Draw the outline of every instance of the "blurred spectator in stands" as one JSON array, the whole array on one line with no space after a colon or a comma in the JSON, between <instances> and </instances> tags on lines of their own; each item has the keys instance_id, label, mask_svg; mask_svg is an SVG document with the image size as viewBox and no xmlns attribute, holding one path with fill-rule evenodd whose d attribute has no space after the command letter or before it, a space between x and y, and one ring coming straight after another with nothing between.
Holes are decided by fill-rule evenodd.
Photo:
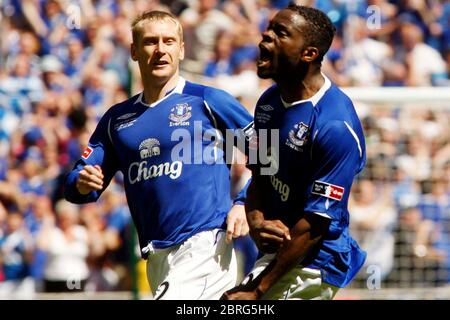
<instances>
[{"instance_id":1,"label":"blurred spectator in stands","mask_svg":"<svg viewBox=\"0 0 450 320\"><path fill-rule=\"evenodd\" d=\"M423 138L416 133L405 136L405 140L404 144L406 148L403 153L398 156L396 160L396 164L400 169L405 171L409 176L418 181L422 181L430 177L431 173L431 161L430 146L425 143Z\"/></svg>"},{"instance_id":2,"label":"blurred spectator in stands","mask_svg":"<svg viewBox=\"0 0 450 320\"><path fill-rule=\"evenodd\" d=\"M70 89L75 88L73 81L74 79L70 78L66 75L63 72L64 67L62 62L56 57L51 55L48 55L43 57L41 62L40 69L42 73L42 78L44 82L46 89L54 92L62 94L67 93Z\"/></svg>"},{"instance_id":3,"label":"blurred spectator in stands","mask_svg":"<svg viewBox=\"0 0 450 320\"><path fill-rule=\"evenodd\" d=\"M218 9L218 0L198 0L193 5L182 12L179 18L184 30L185 54L185 59L182 65L183 69L199 74L202 74L207 62L212 56L217 35L222 30L233 31L235 22L227 15Z\"/></svg>"},{"instance_id":4,"label":"blurred spectator in stands","mask_svg":"<svg viewBox=\"0 0 450 320\"><path fill-rule=\"evenodd\" d=\"M0 282L0 297L7 298L15 297L20 298L30 298L34 291L34 281L30 276L30 272L29 268L32 261L32 257L33 243L29 233L25 227L23 220L22 213L16 208L10 206L7 208L8 212L6 216L6 223L3 235L0 234L0 266L3 270L4 282Z\"/></svg>"},{"instance_id":5,"label":"blurred spectator in stands","mask_svg":"<svg viewBox=\"0 0 450 320\"><path fill-rule=\"evenodd\" d=\"M46 221L39 234L37 244L40 249L45 252L47 256L44 274L44 291L49 292L69 292L84 291L87 280L89 276L89 269L86 260L89 254L89 249L88 245L89 241L86 228L79 224L79 208L76 206L63 200L59 200L55 206L55 210L57 218L57 225L53 224L51 220Z\"/></svg>"},{"instance_id":6,"label":"blurred spectator in stands","mask_svg":"<svg viewBox=\"0 0 450 320\"><path fill-rule=\"evenodd\" d=\"M343 56L343 71L346 76L350 78L352 86L381 86L384 81L384 73L390 73L389 78L393 78L398 80L405 78L405 70L402 64L396 63L393 57L393 48L387 43L375 40L369 37L369 30L365 19L353 15L346 23L345 34L345 48Z\"/></svg>"},{"instance_id":7,"label":"blurred spectator in stands","mask_svg":"<svg viewBox=\"0 0 450 320\"><path fill-rule=\"evenodd\" d=\"M23 194L27 199L29 204L31 204L36 196L42 196L46 194L46 191L43 178L41 175L41 173L44 167L43 156L40 150L35 146L27 148L24 153L21 157L21 161L19 165L19 171L21 175L19 179L19 185L20 189Z\"/></svg>"},{"instance_id":8,"label":"blurred spectator in stands","mask_svg":"<svg viewBox=\"0 0 450 320\"><path fill-rule=\"evenodd\" d=\"M380 41L388 43L389 42L393 32L397 29L397 23L395 18L398 13L398 6L388 0L367 0L367 4L368 22L372 18L374 23L379 21L374 20L379 18L380 26L373 24L370 26L369 31L370 35ZM375 14L379 14L379 17L374 16ZM373 11L375 9L378 11Z\"/></svg>"},{"instance_id":9,"label":"blurred spectator in stands","mask_svg":"<svg viewBox=\"0 0 450 320\"><path fill-rule=\"evenodd\" d=\"M406 22L401 25L401 47L396 49L403 52L403 56L407 67L407 78L406 85L413 86L429 86L442 78L446 78L446 66L442 57L438 51L430 46L424 43L423 29L414 24Z\"/></svg>"},{"instance_id":10,"label":"blurred spectator in stands","mask_svg":"<svg viewBox=\"0 0 450 320\"><path fill-rule=\"evenodd\" d=\"M63 71L66 76L70 77L71 81L73 87L78 88L81 86L82 78L84 67L88 58L89 50L85 48L83 42L81 38L75 35L70 35L66 40L66 51L60 61L63 63Z\"/></svg>"},{"instance_id":11,"label":"blurred spectator in stands","mask_svg":"<svg viewBox=\"0 0 450 320\"><path fill-rule=\"evenodd\" d=\"M89 137L88 133L89 129L89 119L86 110L82 108L73 108L69 114L67 120L67 126L70 130L70 134L67 141L65 141L63 146L64 152L64 159L60 159L64 164L68 166L67 168L71 166L78 160L80 152L85 148L88 142Z\"/></svg>"},{"instance_id":12,"label":"blurred spectator in stands","mask_svg":"<svg viewBox=\"0 0 450 320\"><path fill-rule=\"evenodd\" d=\"M424 194L418 206L421 212L423 223L426 227L424 243L427 247L423 252L423 256L430 260L435 260L438 264L435 277L435 281L439 284L450 282L450 199L448 195L447 182L443 176L437 176L432 179L427 181L428 187L432 190L425 190Z\"/></svg>"},{"instance_id":13,"label":"blurred spectator in stands","mask_svg":"<svg viewBox=\"0 0 450 320\"><path fill-rule=\"evenodd\" d=\"M258 22L258 11L257 13L258 8L257 1L251 0L231 0L227 1L223 1L222 9L224 13L226 13L235 23L240 24L244 24L249 23L256 26Z\"/></svg>"},{"instance_id":14,"label":"blurred spectator in stands","mask_svg":"<svg viewBox=\"0 0 450 320\"><path fill-rule=\"evenodd\" d=\"M421 242L423 232L421 232L422 225L421 214L417 207L413 206L411 207L404 207L399 212L398 226L395 231L396 236L395 245L395 255L393 272L390 275L388 281L388 286L398 287L402 288L409 287L423 286L423 272L425 268L420 257L422 253L424 246Z\"/></svg>"},{"instance_id":15,"label":"blurred spectator in stands","mask_svg":"<svg viewBox=\"0 0 450 320\"><path fill-rule=\"evenodd\" d=\"M231 64L231 57L233 50L233 42L234 36L232 33L225 31L218 32L216 42L215 40L214 53L212 59L208 61L208 62L204 71L204 75L208 77L216 77L220 75L231 75L233 72L233 68Z\"/></svg>"},{"instance_id":16,"label":"blurred spectator in stands","mask_svg":"<svg viewBox=\"0 0 450 320\"><path fill-rule=\"evenodd\" d=\"M107 193L103 195L103 203L102 212L104 213L102 217L103 225L102 233L106 249L106 255L103 267L103 274L107 273L117 275L118 281L114 287L125 289L130 287L131 278L130 277L130 271L128 266L130 259L129 235L131 221L131 217L122 188L116 181L113 188L110 188Z\"/></svg>"},{"instance_id":17,"label":"blurred spectator in stands","mask_svg":"<svg viewBox=\"0 0 450 320\"><path fill-rule=\"evenodd\" d=\"M12 110L19 116L20 116L24 113L31 111L31 104L39 101L43 97L44 87L42 80L37 76L31 74L31 63L26 54L20 54L15 57L8 76L4 78L0 78L0 92L2 92L8 96L8 101L4 102Z\"/></svg>"},{"instance_id":18,"label":"blurred spectator in stands","mask_svg":"<svg viewBox=\"0 0 450 320\"><path fill-rule=\"evenodd\" d=\"M229 66L231 70L230 75L224 72L216 75L212 81L211 85L219 88L228 92L239 99L241 103L251 111L253 107L253 101L255 96L255 92L259 92L259 87L260 81L256 73L256 67L255 62L259 54L255 41L259 38L259 33L257 28L246 23L236 27L234 36L232 40L232 44L224 44L232 47L232 51L229 57Z\"/></svg>"},{"instance_id":19,"label":"blurred spectator in stands","mask_svg":"<svg viewBox=\"0 0 450 320\"><path fill-rule=\"evenodd\" d=\"M349 210L351 214L351 226L353 234L363 249L367 251L367 258L365 263L365 267L374 266L380 269L381 280L386 278L393 268L394 250L394 245L395 241L394 234L397 218L397 213L392 204L391 194L389 186L383 185L383 187L377 186L373 181L364 179L356 182L351 194L351 200L349 204Z\"/></svg>"},{"instance_id":20,"label":"blurred spectator in stands","mask_svg":"<svg viewBox=\"0 0 450 320\"><path fill-rule=\"evenodd\" d=\"M418 205L420 199L421 193L420 184L409 175L408 175L406 171L400 168L396 167L393 178L394 182L393 190L392 194L395 206L398 211L400 211L406 208L415 207Z\"/></svg>"},{"instance_id":21,"label":"blurred spectator in stands","mask_svg":"<svg viewBox=\"0 0 450 320\"><path fill-rule=\"evenodd\" d=\"M446 77L444 77L436 79L435 85L440 86L450 86L450 42L448 45L447 43L447 48L443 51L443 55L446 65L446 73L445 71ZM449 34L449 38L450 40L450 36ZM450 8L449 11L450 13ZM450 21L450 16L449 19ZM449 29L450 30L450 26ZM449 32L450 35L450 31Z\"/></svg>"},{"instance_id":22,"label":"blurred spectator in stands","mask_svg":"<svg viewBox=\"0 0 450 320\"><path fill-rule=\"evenodd\" d=\"M34 244L36 244L39 236L44 226L49 225L53 225L55 220L55 215L52 206L52 200L46 195L42 196L36 197L32 204L29 212L25 217L25 221L27 228L30 232ZM33 260L30 266L30 273L35 281L36 289L39 292L43 291L43 281L46 262L46 252L38 247L34 247Z\"/></svg>"},{"instance_id":23,"label":"blurred spectator in stands","mask_svg":"<svg viewBox=\"0 0 450 320\"><path fill-rule=\"evenodd\" d=\"M24 30L16 33L14 31L9 37L11 42L7 48L7 57L5 65L9 68L13 67L14 61L16 56L20 54L24 55L30 63L30 74L39 76L40 72L39 64L41 59L39 55L41 46L40 45L39 40L35 34L26 30ZM8 41L8 35L4 38Z\"/></svg>"},{"instance_id":24,"label":"blurred spectator in stands","mask_svg":"<svg viewBox=\"0 0 450 320\"><path fill-rule=\"evenodd\" d=\"M107 219L107 214L105 210L109 210L110 206L110 201L116 201L107 196L101 203L95 203L83 205L80 213L83 222L87 229L89 237L89 248L90 254L89 259L89 263L91 274L87 287L88 291L109 291L114 290L119 287L120 283L128 276L129 272L124 272L124 267L121 263L114 265L111 259L112 251L117 250L122 243L119 232L116 226L110 225ZM123 218L118 210L119 217L117 226L122 228L123 224L119 221ZM127 250L130 248L123 248L122 249Z\"/></svg>"},{"instance_id":25,"label":"blurred spectator in stands","mask_svg":"<svg viewBox=\"0 0 450 320\"><path fill-rule=\"evenodd\" d=\"M113 59L116 70L120 79L120 84L122 88L128 90L130 86L130 75L128 70L130 62L132 61L130 58L130 45L132 41L132 37L131 33L129 29L129 21L126 16L122 15L115 18L113 24L114 22L114 54Z\"/></svg>"}]
</instances>

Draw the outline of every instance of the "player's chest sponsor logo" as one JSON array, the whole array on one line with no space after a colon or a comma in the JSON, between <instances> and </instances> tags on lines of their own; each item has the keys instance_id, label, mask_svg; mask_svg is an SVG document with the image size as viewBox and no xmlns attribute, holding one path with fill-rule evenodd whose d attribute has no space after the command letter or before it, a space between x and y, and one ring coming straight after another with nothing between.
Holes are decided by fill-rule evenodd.
<instances>
[{"instance_id":1,"label":"player's chest sponsor logo","mask_svg":"<svg viewBox=\"0 0 450 320\"><path fill-rule=\"evenodd\" d=\"M288 136L286 140L286 145L297 151L302 151L303 149L302 147L307 143L309 135L310 129L309 131L309 126L305 124L302 122L299 123L294 125L294 129L290 130Z\"/></svg>"},{"instance_id":2,"label":"player's chest sponsor logo","mask_svg":"<svg viewBox=\"0 0 450 320\"><path fill-rule=\"evenodd\" d=\"M135 124L137 120L137 118L132 118L138 113L127 113L125 114L120 116L115 120L117 121L114 125L114 130L119 131L123 129L127 128Z\"/></svg>"},{"instance_id":3,"label":"player's chest sponsor logo","mask_svg":"<svg viewBox=\"0 0 450 320\"><path fill-rule=\"evenodd\" d=\"M128 175L129 183L133 184L152 179L164 176L168 176L172 180L179 178L182 172L183 164L181 161L166 162L158 164L154 164L150 165L147 160L153 157L161 155L160 143L158 139L150 138L142 141L139 146L139 153L141 160L130 164L128 170Z\"/></svg>"},{"instance_id":4,"label":"player's chest sponsor logo","mask_svg":"<svg viewBox=\"0 0 450 320\"><path fill-rule=\"evenodd\" d=\"M133 184L145 181L164 176L168 176L170 179L174 180L180 177L182 172L183 167L183 163L180 161L166 162L158 164L149 165L147 161L143 159L143 161L131 163L128 169L128 175L129 183Z\"/></svg>"},{"instance_id":5,"label":"player's chest sponsor logo","mask_svg":"<svg viewBox=\"0 0 450 320\"><path fill-rule=\"evenodd\" d=\"M288 184L283 182L282 180L278 179L275 175L271 175L270 178L271 183L274 190L279 193L280 197L282 202L286 202L288 200L290 192L290 188Z\"/></svg>"},{"instance_id":6,"label":"player's chest sponsor logo","mask_svg":"<svg viewBox=\"0 0 450 320\"><path fill-rule=\"evenodd\" d=\"M181 103L183 104L178 104L171 108L170 111L169 117L170 123L169 121L169 126L189 126L189 123L190 124L188 120L192 117L192 107L187 103Z\"/></svg>"},{"instance_id":7,"label":"player's chest sponsor logo","mask_svg":"<svg viewBox=\"0 0 450 320\"><path fill-rule=\"evenodd\" d=\"M273 111L275 109L270 105L261 105L263 106L259 106L255 114L256 121L263 124L267 123L271 119L271 115L269 112ZM260 109L264 112L259 111L258 109Z\"/></svg>"},{"instance_id":8,"label":"player's chest sponsor logo","mask_svg":"<svg viewBox=\"0 0 450 320\"><path fill-rule=\"evenodd\" d=\"M315 181L312 188L312 193L318 195L339 201L341 201L344 195L345 190L343 187L336 185L331 184L324 182L319 181Z\"/></svg>"},{"instance_id":9,"label":"player's chest sponsor logo","mask_svg":"<svg viewBox=\"0 0 450 320\"><path fill-rule=\"evenodd\" d=\"M139 146L139 151L141 159L144 159L160 155L160 143L157 139L153 138L149 138L141 142Z\"/></svg>"}]
</instances>

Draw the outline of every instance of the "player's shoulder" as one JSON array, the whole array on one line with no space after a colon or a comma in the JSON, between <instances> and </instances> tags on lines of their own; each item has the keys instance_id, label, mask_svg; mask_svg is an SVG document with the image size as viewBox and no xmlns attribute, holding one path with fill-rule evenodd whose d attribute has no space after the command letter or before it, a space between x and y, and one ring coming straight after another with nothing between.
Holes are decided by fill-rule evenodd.
<instances>
[{"instance_id":1,"label":"player's shoulder","mask_svg":"<svg viewBox=\"0 0 450 320\"><path fill-rule=\"evenodd\" d=\"M326 132L332 132L337 136L344 132L350 130L353 132L360 133L360 122L352 101L349 96L337 86L335 84L331 83L330 87L316 105L316 115L317 113L316 121L317 129L323 133Z\"/></svg>"},{"instance_id":2,"label":"player's shoulder","mask_svg":"<svg viewBox=\"0 0 450 320\"><path fill-rule=\"evenodd\" d=\"M271 86L262 93L258 101L257 105L260 106L258 105L264 104L270 101L275 97L277 97L277 99L280 95L279 89L277 84L274 84Z\"/></svg>"},{"instance_id":3,"label":"player's shoulder","mask_svg":"<svg viewBox=\"0 0 450 320\"><path fill-rule=\"evenodd\" d=\"M276 109L279 103L281 103L280 97L280 93L277 85L275 84L265 90L261 95L258 100L256 104L255 110L255 114L258 113L270 113L275 109Z\"/></svg>"},{"instance_id":4,"label":"player's shoulder","mask_svg":"<svg viewBox=\"0 0 450 320\"><path fill-rule=\"evenodd\" d=\"M195 96L201 98L205 97L204 96L205 88L206 90L207 86L197 83L192 82L190 81L186 81L182 91L183 96L184 95L188 95Z\"/></svg>"},{"instance_id":5,"label":"player's shoulder","mask_svg":"<svg viewBox=\"0 0 450 320\"><path fill-rule=\"evenodd\" d=\"M355 118L356 114L352 100L337 86L335 84L331 83L330 87L323 96L318 102L315 108L317 109L319 116L317 121L324 123L329 123L333 121L342 121L353 122Z\"/></svg>"},{"instance_id":6,"label":"player's shoulder","mask_svg":"<svg viewBox=\"0 0 450 320\"><path fill-rule=\"evenodd\" d=\"M336 84L332 83L331 83L329 88L319 103L323 105L327 105L331 104L337 106L338 108L342 108L346 107L353 106L352 100L348 96L348 95L339 88Z\"/></svg>"},{"instance_id":7,"label":"player's shoulder","mask_svg":"<svg viewBox=\"0 0 450 320\"><path fill-rule=\"evenodd\" d=\"M237 101L232 95L225 91L221 89L206 85L186 81L185 86L183 90L183 94L185 94L198 97L210 105L227 105L222 102L236 103Z\"/></svg>"},{"instance_id":8,"label":"player's shoulder","mask_svg":"<svg viewBox=\"0 0 450 320\"><path fill-rule=\"evenodd\" d=\"M201 98L205 98L205 96L226 94L227 95L229 94L220 89L210 86L202 84L186 81L185 85L183 89L183 94L184 94L201 97Z\"/></svg>"},{"instance_id":9,"label":"player's shoulder","mask_svg":"<svg viewBox=\"0 0 450 320\"><path fill-rule=\"evenodd\" d=\"M140 93L135 95L130 98L116 104L110 107L106 112L103 117L104 118L112 118L123 117L132 113L134 108L134 107L141 97L142 93Z\"/></svg>"}]
</instances>

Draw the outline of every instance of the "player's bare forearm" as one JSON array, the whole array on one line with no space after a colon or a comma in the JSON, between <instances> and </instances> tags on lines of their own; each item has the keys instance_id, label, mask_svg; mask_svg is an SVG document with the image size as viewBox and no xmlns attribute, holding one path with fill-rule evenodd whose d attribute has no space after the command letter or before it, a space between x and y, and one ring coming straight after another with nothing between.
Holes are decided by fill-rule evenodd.
<instances>
[{"instance_id":1,"label":"player's bare forearm","mask_svg":"<svg viewBox=\"0 0 450 320\"><path fill-rule=\"evenodd\" d=\"M231 209L228 214L227 218L227 222L226 243L230 243L233 238L242 237L248 235L249 229L246 217L244 206L239 204L235 204Z\"/></svg>"},{"instance_id":2,"label":"player's bare forearm","mask_svg":"<svg viewBox=\"0 0 450 320\"><path fill-rule=\"evenodd\" d=\"M268 199L268 195L262 190L267 190L265 179L268 177L260 177L253 178L251 183L248 188L246 206L245 206L250 233L256 245L261 252L268 253L273 253L277 251L282 243L286 240L290 240L289 230L287 226L279 220L268 220L265 214L266 208L266 199Z\"/></svg>"},{"instance_id":3,"label":"player's bare forearm","mask_svg":"<svg viewBox=\"0 0 450 320\"><path fill-rule=\"evenodd\" d=\"M326 235L329 226L330 220L324 217L314 214L306 214L303 218L299 220L295 226L291 230L292 241L287 241L282 245L277 253L275 258L261 274L257 288L261 293L265 293L272 285L284 275L287 271L300 264L311 251L322 239Z\"/></svg>"},{"instance_id":4,"label":"player's bare forearm","mask_svg":"<svg viewBox=\"0 0 450 320\"><path fill-rule=\"evenodd\" d=\"M254 174L250 183L247 190L247 194L245 204L245 209L247 213L251 212L256 210L261 212L264 216L263 212L265 212L267 207L267 203L268 195L266 191L267 189L267 176L262 176L256 175Z\"/></svg>"},{"instance_id":5,"label":"player's bare forearm","mask_svg":"<svg viewBox=\"0 0 450 320\"><path fill-rule=\"evenodd\" d=\"M323 217L313 214L307 214L304 218L300 219L294 227L290 231L292 239L283 243L280 247L274 259L259 276L245 286L231 292L226 293L223 298L228 300L241 299L248 299L254 297L258 299L262 297L264 293L268 291L272 285L276 283L281 277L294 267L300 264L316 245L320 242L327 231L329 226L329 220Z\"/></svg>"}]
</instances>

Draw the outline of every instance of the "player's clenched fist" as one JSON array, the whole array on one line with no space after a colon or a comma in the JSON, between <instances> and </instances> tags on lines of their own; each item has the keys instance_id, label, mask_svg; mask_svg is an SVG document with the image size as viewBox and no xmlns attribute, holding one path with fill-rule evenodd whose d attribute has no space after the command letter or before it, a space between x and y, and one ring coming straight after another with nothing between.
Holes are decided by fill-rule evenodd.
<instances>
[{"instance_id":1,"label":"player's clenched fist","mask_svg":"<svg viewBox=\"0 0 450 320\"><path fill-rule=\"evenodd\" d=\"M263 220L251 226L250 233L256 245L261 252L268 253L272 253L276 252L285 241L291 240L289 228L279 220Z\"/></svg>"},{"instance_id":2,"label":"player's clenched fist","mask_svg":"<svg viewBox=\"0 0 450 320\"><path fill-rule=\"evenodd\" d=\"M230 243L233 238L243 237L247 235L249 231L249 228L246 217L244 205L234 205L228 214L227 219L227 224L226 243Z\"/></svg>"},{"instance_id":3,"label":"player's clenched fist","mask_svg":"<svg viewBox=\"0 0 450 320\"><path fill-rule=\"evenodd\" d=\"M101 167L98 165L93 166L91 165L86 165L79 173L78 180L77 178L76 186L80 194L87 194L92 191L103 190L103 182L104 176Z\"/></svg>"}]
</instances>

